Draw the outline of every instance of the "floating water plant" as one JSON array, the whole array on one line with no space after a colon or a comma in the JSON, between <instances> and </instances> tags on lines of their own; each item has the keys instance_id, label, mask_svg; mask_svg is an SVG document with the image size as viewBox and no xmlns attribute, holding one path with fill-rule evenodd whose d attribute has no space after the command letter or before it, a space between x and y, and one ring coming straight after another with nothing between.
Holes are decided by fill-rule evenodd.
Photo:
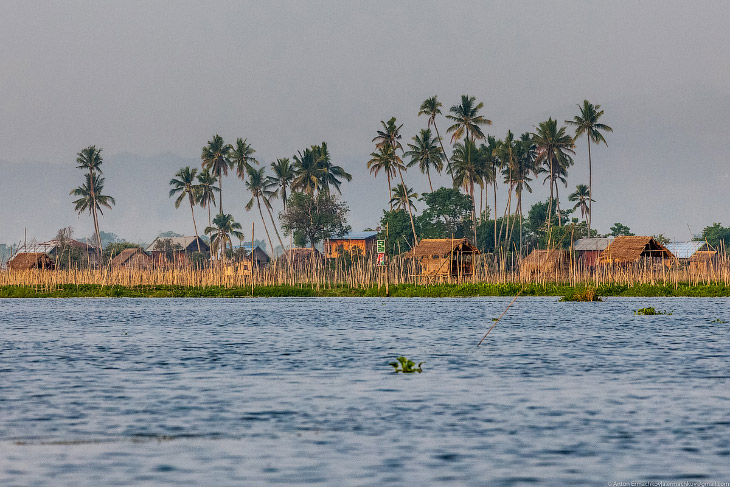
<instances>
[{"instance_id":1,"label":"floating water plant","mask_svg":"<svg viewBox=\"0 0 730 487\"><path fill-rule=\"evenodd\" d=\"M426 362L419 362L417 366L412 360L410 360L403 356L397 357L397 362L390 362L389 365L393 366L395 370L393 371L396 373L400 372L405 373L412 373L416 372L421 373L422 369L421 365Z\"/></svg>"},{"instance_id":2,"label":"floating water plant","mask_svg":"<svg viewBox=\"0 0 730 487\"><path fill-rule=\"evenodd\" d=\"M657 310L653 307L645 307L647 308L642 308L635 311L634 314L637 315L672 315L672 311L665 311Z\"/></svg>"},{"instance_id":3,"label":"floating water plant","mask_svg":"<svg viewBox=\"0 0 730 487\"><path fill-rule=\"evenodd\" d=\"M595 302L602 301L601 297L598 294L595 289L591 288L587 288L582 292L574 292L570 294L567 294L560 299L560 301L567 302L571 301L578 302Z\"/></svg>"},{"instance_id":4,"label":"floating water plant","mask_svg":"<svg viewBox=\"0 0 730 487\"><path fill-rule=\"evenodd\" d=\"M711 323L727 323L727 322L722 320L718 318L719 319L712 320Z\"/></svg>"}]
</instances>

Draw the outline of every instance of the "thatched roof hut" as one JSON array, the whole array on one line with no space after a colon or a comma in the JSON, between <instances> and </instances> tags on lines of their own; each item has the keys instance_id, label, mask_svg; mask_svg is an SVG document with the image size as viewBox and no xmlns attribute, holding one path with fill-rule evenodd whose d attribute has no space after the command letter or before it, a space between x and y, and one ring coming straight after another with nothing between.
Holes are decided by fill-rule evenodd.
<instances>
[{"instance_id":1,"label":"thatched roof hut","mask_svg":"<svg viewBox=\"0 0 730 487\"><path fill-rule=\"evenodd\" d=\"M654 259L665 260L674 259L673 254L663 245L650 236L619 236L604 250L599 258L599 265L626 264L638 263L641 259Z\"/></svg>"},{"instance_id":2,"label":"thatched roof hut","mask_svg":"<svg viewBox=\"0 0 730 487\"><path fill-rule=\"evenodd\" d=\"M542 274L561 274L568 271L570 263L570 255L568 251L561 249L543 250L535 249L520 262L520 274L526 277Z\"/></svg>"},{"instance_id":3,"label":"thatched roof hut","mask_svg":"<svg viewBox=\"0 0 730 487\"><path fill-rule=\"evenodd\" d=\"M111 260L111 267L121 267L139 269L148 269L152 267L153 263L152 259L145 251L140 248L126 248Z\"/></svg>"},{"instance_id":4,"label":"thatched roof hut","mask_svg":"<svg viewBox=\"0 0 730 487\"><path fill-rule=\"evenodd\" d=\"M8 269L13 270L47 269L52 271L55 267L54 262L45 252L20 252L8 261L7 264Z\"/></svg>"},{"instance_id":5,"label":"thatched roof hut","mask_svg":"<svg viewBox=\"0 0 730 487\"><path fill-rule=\"evenodd\" d=\"M403 253L405 257L415 257L421 265L421 275L429 277L447 278L470 276L474 274L473 256L481 252L465 238L455 239L448 239L424 239L419 242L412 251Z\"/></svg>"}]
</instances>

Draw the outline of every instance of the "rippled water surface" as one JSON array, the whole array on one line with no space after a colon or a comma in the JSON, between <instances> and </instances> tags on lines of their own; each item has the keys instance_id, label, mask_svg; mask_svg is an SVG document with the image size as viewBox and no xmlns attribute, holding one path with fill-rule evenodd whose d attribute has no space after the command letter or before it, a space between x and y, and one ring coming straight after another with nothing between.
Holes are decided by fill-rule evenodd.
<instances>
[{"instance_id":1,"label":"rippled water surface","mask_svg":"<svg viewBox=\"0 0 730 487\"><path fill-rule=\"evenodd\" d=\"M175 485L605 485L609 482L676 481L730 482L730 301L726 299L686 299L610 298L604 303L559 303L556 298L520 298L478 349L477 342L509 302L509 298L449 299L126 299L0 300L0 486L50 485ZM395 375L387 364L400 354L425 362L423 374ZM670 316L635 316L632 311L647 306L674 311Z\"/></svg>"}]
</instances>

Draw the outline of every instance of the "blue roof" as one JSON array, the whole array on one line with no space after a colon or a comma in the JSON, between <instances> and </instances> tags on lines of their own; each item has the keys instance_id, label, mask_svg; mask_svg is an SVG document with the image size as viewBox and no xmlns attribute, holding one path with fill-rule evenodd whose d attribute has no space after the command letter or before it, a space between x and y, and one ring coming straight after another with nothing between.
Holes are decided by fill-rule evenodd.
<instances>
[{"instance_id":1,"label":"blue roof","mask_svg":"<svg viewBox=\"0 0 730 487\"><path fill-rule=\"evenodd\" d=\"M689 259L692 255L706 246L706 241L691 241L689 242L674 242L666 244L665 246L676 258L683 259Z\"/></svg>"},{"instance_id":2,"label":"blue roof","mask_svg":"<svg viewBox=\"0 0 730 487\"><path fill-rule=\"evenodd\" d=\"M378 232L374 231L366 231L364 232L356 232L350 233L340 237L333 237L333 239L340 240L365 240L377 236Z\"/></svg>"}]
</instances>

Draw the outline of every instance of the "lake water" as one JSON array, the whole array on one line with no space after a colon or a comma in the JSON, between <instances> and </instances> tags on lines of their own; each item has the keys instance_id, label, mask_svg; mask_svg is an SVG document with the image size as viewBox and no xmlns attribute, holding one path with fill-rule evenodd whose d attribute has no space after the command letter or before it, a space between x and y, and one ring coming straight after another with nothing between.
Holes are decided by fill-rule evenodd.
<instances>
[{"instance_id":1,"label":"lake water","mask_svg":"<svg viewBox=\"0 0 730 487\"><path fill-rule=\"evenodd\" d=\"M559 303L556 298L519 298L479 348L475 345L509 302L509 298L434 299L126 299L0 300L0 486L70 485L75 486L382 485L616 485L620 482L681 482L730 485L730 299L608 298L604 303ZM400 355L424 362L422 374L394 374L388 363ZM647 306L674 312L670 315L636 316L632 311Z\"/></svg>"}]
</instances>

